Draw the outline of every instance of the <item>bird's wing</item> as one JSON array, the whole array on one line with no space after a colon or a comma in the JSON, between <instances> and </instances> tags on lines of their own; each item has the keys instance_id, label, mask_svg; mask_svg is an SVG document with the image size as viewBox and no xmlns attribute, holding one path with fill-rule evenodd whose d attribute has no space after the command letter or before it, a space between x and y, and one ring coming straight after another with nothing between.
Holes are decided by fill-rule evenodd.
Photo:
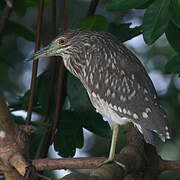
<instances>
[{"instance_id":1,"label":"bird's wing","mask_svg":"<svg viewBox=\"0 0 180 180\"><path fill-rule=\"evenodd\" d=\"M107 103L111 105L111 109L117 113L120 117L129 119L133 122L141 126L144 131L150 130L156 132L162 139L169 138L169 129L167 121L167 117L165 111L161 108L157 99L157 95L154 87L151 80L148 75L140 61L136 57L135 55L124 46L120 43L120 51L110 55L112 57L106 61L106 55L101 54L102 57L103 55L106 62L100 61L97 66L92 66L93 70L89 71L94 75L89 75L89 79L93 82L88 84L89 91L93 92L96 95L102 100ZM94 60L98 61L98 57L94 54ZM88 68L91 67L91 63ZM95 73L96 70L99 73Z\"/></svg>"}]
</instances>

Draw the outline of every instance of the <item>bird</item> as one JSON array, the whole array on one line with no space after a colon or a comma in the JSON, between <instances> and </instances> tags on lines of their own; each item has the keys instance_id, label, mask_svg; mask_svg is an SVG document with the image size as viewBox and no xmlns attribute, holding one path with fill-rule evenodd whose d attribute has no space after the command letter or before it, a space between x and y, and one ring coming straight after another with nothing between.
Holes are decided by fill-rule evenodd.
<instances>
[{"instance_id":1,"label":"bird","mask_svg":"<svg viewBox=\"0 0 180 180\"><path fill-rule=\"evenodd\" d=\"M170 138L170 129L168 123L168 116L159 103L156 91L152 82L140 60L126 47L111 34L107 32L87 30L85 29L68 29L59 35L48 45L35 53L28 58L28 61L50 56L61 56L65 66L71 73L79 79L85 88L92 104L102 116L112 121L114 125L109 156L102 164L108 163L113 161L124 168L124 165L114 160L117 138L120 125L128 123L133 123L134 125L144 137L145 142L154 145L154 134L158 134L162 141Z\"/></svg>"}]
</instances>

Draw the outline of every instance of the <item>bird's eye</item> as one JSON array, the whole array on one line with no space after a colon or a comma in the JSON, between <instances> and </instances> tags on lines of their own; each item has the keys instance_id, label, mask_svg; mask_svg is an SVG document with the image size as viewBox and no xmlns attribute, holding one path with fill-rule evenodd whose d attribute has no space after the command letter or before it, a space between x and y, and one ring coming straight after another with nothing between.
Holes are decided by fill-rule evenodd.
<instances>
[{"instance_id":1,"label":"bird's eye","mask_svg":"<svg viewBox=\"0 0 180 180\"><path fill-rule=\"evenodd\" d=\"M59 45L63 45L68 41L66 39L62 38L58 40Z\"/></svg>"}]
</instances>

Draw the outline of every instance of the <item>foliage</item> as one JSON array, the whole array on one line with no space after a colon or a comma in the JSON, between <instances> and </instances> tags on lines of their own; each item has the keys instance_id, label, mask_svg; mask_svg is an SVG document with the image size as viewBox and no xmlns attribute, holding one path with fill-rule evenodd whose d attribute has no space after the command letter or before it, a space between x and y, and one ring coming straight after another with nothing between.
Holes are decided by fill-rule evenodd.
<instances>
[{"instance_id":1,"label":"foliage","mask_svg":"<svg viewBox=\"0 0 180 180\"><path fill-rule=\"evenodd\" d=\"M152 48L157 48L155 42L165 33L168 42L174 50L172 58L169 58L167 63L161 71L170 74L180 74L180 0L175 0L108 0L105 4L105 10L102 16L98 14L85 18L83 14L80 20L71 14L71 6L68 6L70 14L68 15L70 20L70 27L109 32L122 42L125 42L141 34L143 35L144 40L147 45L152 45L151 50L157 51ZM80 81L69 73L67 73L66 80L67 95L65 103L60 113L60 117L58 127L55 138L54 143L55 150L63 157L70 157L74 156L77 148L82 148L84 142L83 127L97 135L107 138L111 138L111 130L108 122L104 121L99 113L98 114L92 105L85 90ZM23 64L21 59L19 62L8 57L12 56L16 59L23 56L24 47L18 48L18 41L29 42L35 42L35 30L34 26L25 20L27 15L31 20L31 15L29 15L29 11L37 10L40 1L32 0L25 0L27 1L16 0L14 9L15 15L8 20L0 41L0 80L3 79L3 85L6 84L9 79L8 72L13 71L22 73L22 69L28 65L28 63ZM50 70L45 70L38 76L37 80L36 93L33 108L34 106L33 112L39 115L38 126L35 122L33 125L34 131L31 136L30 149L31 158L35 158L42 139L46 131L51 128L52 124L43 124L40 118L44 117L48 107L48 103L50 75ZM174 111L179 106L177 99L179 91L172 82L170 85L169 90L161 99L167 106L166 106L170 114L173 114L174 119L177 119L178 115L178 111ZM30 91L26 88L24 95L14 99L9 106L12 111L27 110ZM135 12L135 14L140 11L145 13L141 18L143 23L135 27L127 21L129 11L130 12ZM56 70L55 84L52 96L52 104L50 108L50 119L53 119L55 109L57 89L58 67ZM6 2L2 0L0 3L0 14L2 14ZM14 75L13 83L17 83L17 86L24 86L19 83L20 79ZM23 118L15 117L17 123L24 124L25 122ZM45 7L51 6L51 0L45 0ZM118 21L119 13L123 16L124 21ZM16 43L16 48L10 48L11 42ZM17 94L22 94L22 90L17 90ZM6 89L2 89L3 91L12 94ZM156 52L152 52L151 56L156 55ZM112 15L117 16L113 20ZM171 107L176 107L173 111ZM74 17L75 21L71 21ZM6 76L4 79L4 71ZM11 89L15 89L13 85ZM162 49L164 53L166 50Z\"/></svg>"}]
</instances>

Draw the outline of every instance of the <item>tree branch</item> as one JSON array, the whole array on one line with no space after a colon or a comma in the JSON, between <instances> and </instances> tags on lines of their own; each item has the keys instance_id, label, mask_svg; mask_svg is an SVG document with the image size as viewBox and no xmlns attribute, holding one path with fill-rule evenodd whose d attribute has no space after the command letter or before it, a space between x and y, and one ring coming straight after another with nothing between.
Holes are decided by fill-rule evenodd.
<instances>
[{"instance_id":1,"label":"tree branch","mask_svg":"<svg viewBox=\"0 0 180 180\"><path fill-rule=\"evenodd\" d=\"M6 6L4 9L4 10L1 17L0 26L0 36L1 36L4 30L5 26L7 23L8 19L11 14L14 3L14 0L8 1L10 0L6 0L7 5Z\"/></svg>"},{"instance_id":2,"label":"tree branch","mask_svg":"<svg viewBox=\"0 0 180 180\"><path fill-rule=\"evenodd\" d=\"M52 159L43 159L33 160L32 164L35 166L38 171L50 170L63 169L91 169L95 167L101 162L106 159L103 157L98 157L96 158L70 158Z\"/></svg>"},{"instance_id":3,"label":"tree branch","mask_svg":"<svg viewBox=\"0 0 180 180\"><path fill-rule=\"evenodd\" d=\"M63 92L62 94L63 90L63 83L64 79L65 69L62 59L62 57L59 58L60 62L59 67L57 90L56 105L56 107L54 117L52 132L51 137L50 144L52 144L54 140L55 135L58 123L60 114L60 109L61 109L64 102L65 98L63 100ZM63 23L63 30L65 31L67 28L67 15L66 4L66 0L62 0L62 7Z\"/></svg>"},{"instance_id":4,"label":"tree branch","mask_svg":"<svg viewBox=\"0 0 180 180\"><path fill-rule=\"evenodd\" d=\"M50 77L48 101L47 109L45 115L44 122L49 122L53 119L49 117L49 116L52 103L54 103L53 100L53 96L52 96L54 88L55 88L55 78L56 72L55 74L57 63L57 57L50 57L50 66L51 72ZM43 141L41 145L40 150L38 157L41 158L43 158L47 156L48 151L51 139L52 134L52 130L50 129L45 135L43 139ZM51 27L52 30L51 35L52 39L55 38L56 34L56 0L51 0L52 4L51 11L51 18L52 22Z\"/></svg>"},{"instance_id":5,"label":"tree branch","mask_svg":"<svg viewBox=\"0 0 180 180\"><path fill-rule=\"evenodd\" d=\"M107 158L103 157L93 158L75 158L53 159L47 159L33 160L33 164L37 169L41 171L45 170L58 169L92 169L90 174L90 178L93 179L109 180L113 179L114 180L119 179L123 177L127 180L134 179L142 177L146 180L153 179L157 179L159 175L162 171L171 170L180 170L180 162L174 161L168 161L162 160L156 152L156 148L151 145L145 143L143 137L135 127L131 124L126 134L127 136L127 140L129 145L125 147L121 150L120 154L116 155L116 161L123 163L126 167L126 172L120 167L113 163L105 165L99 168L95 168L103 161ZM84 175L76 174L73 173L62 179L72 179L76 177L77 179L81 179L85 178Z\"/></svg>"},{"instance_id":6,"label":"tree branch","mask_svg":"<svg viewBox=\"0 0 180 180\"><path fill-rule=\"evenodd\" d=\"M35 94L35 90L36 80L38 65L38 59L36 60L34 60L33 63L32 75L30 91L30 97L28 107L26 122L26 132L29 133L30 133L31 129L30 130L30 125L32 112L33 102ZM41 28L42 24L43 12L44 0L40 0L40 3L38 13L38 19L36 35L36 41L35 52L39 50L40 46L40 40Z\"/></svg>"},{"instance_id":7,"label":"tree branch","mask_svg":"<svg viewBox=\"0 0 180 180\"><path fill-rule=\"evenodd\" d=\"M30 164L28 160L25 158L27 153L28 148L27 150L28 144L27 146L28 141L28 137L24 130L20 127L15 124L14 120L11 116L9 112L9 110L5 102L5 100L3 96L0 91L0 170L5 176L8 180L17 180L22 179L22 178L26 173L26 171Z\"/></svg>"},{"instance_id":8,"label":"tree branch","mask_svg":"<svg viewBox=\"0 0 180 180\"><path fill-rule=\"evenodd\" d=\"M176 171L180 171L180 161L175 161L165 160L159 159L159 170L162 171L167 171L171 170Z\"/></svg>"}]
</instances>

